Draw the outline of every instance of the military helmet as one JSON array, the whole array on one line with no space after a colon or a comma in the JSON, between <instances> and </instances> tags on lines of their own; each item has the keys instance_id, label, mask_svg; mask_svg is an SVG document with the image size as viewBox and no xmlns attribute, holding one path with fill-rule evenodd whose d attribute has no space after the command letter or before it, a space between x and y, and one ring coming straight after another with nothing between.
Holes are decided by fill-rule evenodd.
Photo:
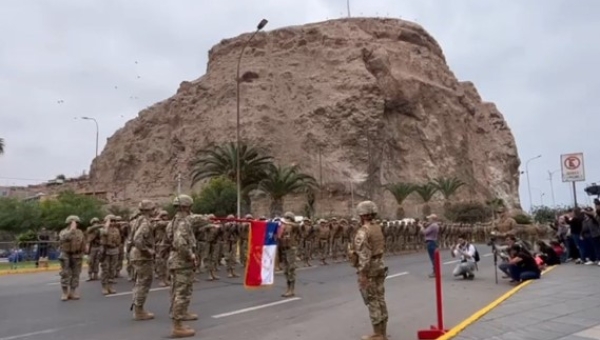
<instances>
[{"instance_id":1,"label":"military helmet","mask_svg":"<svg viewBox=\"0 0 600 340\"><path fill-rule=\"evenodd\" d=\"M117 215L118 216L114 216L115 221L119 222L123 220L122 217Z\"/></svg>"},{"instance_id":2,"label":"military helmet","mask_svg":"<svg viewBox=\"0 0 600 340\"><path fill-rule=\"evenodd\" d=\"M283 217L286 219L293 221L295 220L295 214L293 212L289 212L289 211L285 213Z\"/></svg>"},{"instance_id":3,"label":"military helmet","mask_svg":"<svg viewBox=\"0 0 600 340\"><path fill-rule=\"evenodd\" d=\"M100 219L96 217L94 217L90 220L90 224L95 224L100 222Z\"/></svg>"},{"instance_id":4,"label":"military helmet","mask_svg":"<svg viewBox=\"0 0 600 340\"><path fill-rule=\"evenodd\" d=\"M116 219L114 215L113 214L109 214L105 216L104 219L105 223L107 221L112 221Z\"/></svg>"},{"instance_id":5,"label":"military helmet","mask_svg":"<svg viewBox=\"0 0 600 340\"><path fill-rule=\"evenodd\" d=\"M168 216L168 212L165 210L160 210L158 214L159 217L164 216Z\"/></svg>"},{"instance_id":6,"label":"military helmet","mask_svg":"<svg viewBox=\"0 0 600 340\"><path fill-rule=\"evenodd\" d=\"M208 213L207 218L211 219L215 219L217 217L213 214L209 214Z\"/></svg>"},{"instance_id":7,"label":"military helmet","mask_svg":"<svg viewBox=\"0 0 600 340\"><path fill-rule=\"evenodd\" d=\"M246 214L245 217L245 219L253 219L253 216L250 214Z\"/></svg>"},{"instance_id":8,"label":"military helmet","mask_svg":"<svg viewBox=\"0 0 600 340\"><path fill-rule=\"evenodd\" d=\"M357 206L356 210L358 215L360 216L371 215L375 215L379 212L377 206L374 202L370 201L361 201Z\"/></svg>"},{"instance_id":9,"label":"military helmet","mask_svg":"<svg viewBox=\"0 0 600 340\"><path fill-rule=\"evenodd\" d=\"M69 224L74 221L74 222L81 223L81 221L79 217L75 215L71 215L67 217L65 221L65 224Z\"/></svg>"},{"instance_id":10,"label":"military helmet","mask_svg":"<svg viewBox=\"0 0 600 340\"><path fill-rule=\"evenodd\" d=\"M147 211L155 209L155 205L152 201L145 199L139 203L138 208L141 211Z\"/></svg>"},{"instance_id":11,"label":"military helmet","mask_svg":"<svg viewBox=\"0 0 600 340\"><path fill-rule=\"evenodd\" d=\"M230 214L225 218L230 219L235 219L235 216L232 214Z\"/></svg>"},{"instance_id":12,"label":"military helmet","mask_svg":"<svg viewBox=\"0 0 600 340\"><path fill-rule=\"evenodd\" d=\"M174 205L172 206L178 206L189 207L193 205L193 198L187 195L180 195L176 197L175 197L172 204Z\"/></svg>"}]
</instances>

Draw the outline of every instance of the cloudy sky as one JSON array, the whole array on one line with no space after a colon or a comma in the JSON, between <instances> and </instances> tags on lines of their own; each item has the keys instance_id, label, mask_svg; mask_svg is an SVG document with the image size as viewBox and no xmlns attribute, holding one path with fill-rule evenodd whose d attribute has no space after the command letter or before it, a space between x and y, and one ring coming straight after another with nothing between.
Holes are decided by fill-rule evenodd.
<instances>
[{"instance_id":1,"label":"cloudy sky","mask_svg":"<svg viewBox=\"0 0 600 340\"><path fill-rule=\"evenodd\" d=\"M59 174L76 177L88 168L95 152L95 124L75 117L96 117L100 127L100 150L110 135L140 110L173 94L182 80L196 79L205 71L208 49L222 39L252 30L262 17L269 19L268 29L320 21L346 16L346 0L169 0L1 0L0 5L0 137L5 138L6 152L0 159L0 185L25 185L53 178ZM375 1L351 0L351 16L386 16L415 21L425 27L441 44L451 68L460 79L473 81L484 98L497 104L515 134L524 169L525 161L538 155L542 157L529 163L533 205L553 204L548 171L560 170L560 153L585 152L586 182L600 181L600 114L597 101L600 96L600 20L600 0L558 0L529 1L515 0L480 1L472 0L381 0ZM572 201L571 193L557 171L554 175L555 204L566 204ZM521 198L525 209L529 206L527 183L524 175L521 182ZM580 201L587 202L580 183Z\"/></svg>"}]
</instances>

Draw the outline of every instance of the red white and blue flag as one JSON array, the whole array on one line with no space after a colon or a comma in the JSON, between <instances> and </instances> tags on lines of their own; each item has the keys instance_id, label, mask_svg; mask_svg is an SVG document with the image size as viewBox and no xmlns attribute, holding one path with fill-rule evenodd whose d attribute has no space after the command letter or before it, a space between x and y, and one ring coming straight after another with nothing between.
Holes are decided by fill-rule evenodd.
<instances>
[{"instance_id":1,"label":"red white and blue flag","mask_svg":"<svg viewBox=\"0 0 600 340\"><path fill-rule=\"evenodd\" d=\"M247 261L244 283L246 288L253 288L272 285L274 283L275 267L275 259L277 251L277 243L279 227L279 222L265 221L252 221L250 226L249 241Z\"/></svg>"}]
</instances>

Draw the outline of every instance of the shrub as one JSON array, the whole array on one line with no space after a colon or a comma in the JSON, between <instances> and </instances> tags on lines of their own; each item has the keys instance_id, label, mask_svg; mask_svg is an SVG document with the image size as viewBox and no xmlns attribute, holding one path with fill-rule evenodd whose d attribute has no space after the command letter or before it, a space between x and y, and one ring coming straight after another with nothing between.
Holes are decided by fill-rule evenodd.
<instances>
[{"instance_id":1,"label":"shrub","mask_svg":"<svg viewBox=\"0 0 600 340\"><path fill-rule=\"evenodd\" d=\"M445 217L449 220L453 222L462 223L472 223L485 222L490 220L492 216L492 209L484 204L477 202L462 202L460 203L455 203L448 206L445 213Z\"/></svg>"},{"instance_id":2,"label":"shrub","mask_svg":"<svg viewBox=\"0 0 600 340\"><path fill-rule=\"evenodd\" d=\"M517 214L513 216L513 218L516 222L518 224L523 224L527 225L528 224L532 224L532 220L531 217L525 214Z\"/></svg>"}]
</instances>

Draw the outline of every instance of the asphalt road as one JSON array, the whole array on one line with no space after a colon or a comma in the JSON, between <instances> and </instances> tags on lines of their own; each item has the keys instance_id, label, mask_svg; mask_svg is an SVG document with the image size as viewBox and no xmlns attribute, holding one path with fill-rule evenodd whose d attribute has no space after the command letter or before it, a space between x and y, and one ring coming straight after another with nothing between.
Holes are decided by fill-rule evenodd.
<instances>
[{"instance_id":1,"label":"asphalt road","mask_svg":"<svg viewBox=\"0 0 600 340\"><path fill-rule=\"evenodd\" d=\"M244 289L241 279L222 279L216 282L199 281L196 285L190 310L200 314L200 320L190 323L197 331L196 338L233 340L318 339L338 340L355 339L370 332L368 313L357 290L354 270L346 263L299 269L295 298L285 300L279 296L284 290L285 283L282 276L278 274L274 287L249 291ZM118 294L107 297L102 296L99 282L82 282L81 301L61 302L57 273L33 274L0 277L0 340L30 339L35 340L166 339L170 332L170 321L168 317L169 297L168 288L154 288L148 298L147 309L157 314L155 320L140 322L133 321L129 310L132 284L121 278L116 286ZM425 253L387 257L389 276L386 282L386 296L390 317L387 330L394 339L416 339L416 330L426 328L436 322L434 280L427 277L430 267ZM448 251L443 251L444 291L446 328L450 328L512 288L501 279L497 286L494 282L493 261L486 246L478 245L482 258L474 281L451 278L451 272L458 261L451 259Z\"/></svg>"}]
</instances>

